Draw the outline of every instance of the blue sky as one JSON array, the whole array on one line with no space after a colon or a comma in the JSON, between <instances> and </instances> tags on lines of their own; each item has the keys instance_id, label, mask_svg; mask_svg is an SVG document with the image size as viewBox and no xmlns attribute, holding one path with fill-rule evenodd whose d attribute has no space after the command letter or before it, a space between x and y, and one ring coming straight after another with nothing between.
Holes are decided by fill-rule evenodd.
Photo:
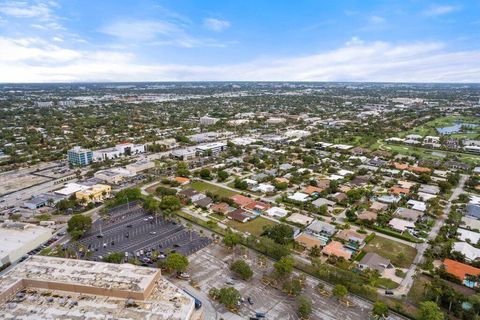
<instances>
[{"instance_id":1,"label":"blue sky","mask_svg":"<svg viewBox=\"0 0 480 320\"><path fill-rule=\"evenodd\" d=\"M0 1L0 82L127 81L234 80L323 81L480 82L480 1L443 1L437 2L416 0L390 1L344 1L298 0L294 1L238 0L181 0L163 1L146 0L128 1L122 0Z\"/></svg>"}]
</instances>

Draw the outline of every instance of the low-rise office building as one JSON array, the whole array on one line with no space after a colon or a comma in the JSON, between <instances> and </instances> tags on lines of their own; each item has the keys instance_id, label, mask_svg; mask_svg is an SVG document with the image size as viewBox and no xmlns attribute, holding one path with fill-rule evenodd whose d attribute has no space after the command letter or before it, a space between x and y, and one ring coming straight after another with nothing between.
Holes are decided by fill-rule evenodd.
<instances>
[{"instance_id":1,"label":"low-rise office building","mask_svg":"<svg viewBox=\"0 0 480 320\"><path fill-rule=\"evenodd\" d=\"M76 192L76 199L81 202L85 204L87 204L91 202L101 202L105 199L109 197L111 193L111 188L109 185L97 184L91 187L91 188L84 190Z\"/></svg>"},{"instance_id":2,"label":"low-rise office building","mask_svg":"<svg viewBox=\"0 0 480 320\"><path fill-rule=\"evenodd\" d=\"M0 225L0 267L6 264L15 262L28 253L50 239L52 235L51 229L31 224L7 221Z\"/></svg>"}]
</instances>

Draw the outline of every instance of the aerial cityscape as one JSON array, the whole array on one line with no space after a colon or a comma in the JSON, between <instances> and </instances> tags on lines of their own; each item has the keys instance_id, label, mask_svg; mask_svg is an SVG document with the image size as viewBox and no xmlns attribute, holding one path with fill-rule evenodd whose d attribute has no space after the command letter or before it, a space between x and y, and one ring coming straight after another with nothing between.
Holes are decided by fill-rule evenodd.
<instances>
[{"instance_id":1,"label":"aerial cityscape","mask_svg":"<svg viewBox=\"0 0 480 320\"><path fill-rule=\"evenodd\" d=\"M32 1L0 1L0 319L51 319L292 320L296 319L347 320L471 320L480 319L480 47L480 3L473 1L454 3L411 2L301 1L288 3L268 1Z\"/></svg>"}]
</instances>

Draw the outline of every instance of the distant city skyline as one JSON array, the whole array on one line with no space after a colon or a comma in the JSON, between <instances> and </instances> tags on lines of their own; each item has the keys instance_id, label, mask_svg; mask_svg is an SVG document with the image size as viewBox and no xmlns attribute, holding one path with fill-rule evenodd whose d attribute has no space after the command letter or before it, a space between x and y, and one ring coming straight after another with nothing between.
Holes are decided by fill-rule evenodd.
<instances>
[{"instance_id":1,"label":"distant city skyline","mask_svg":"<svg viewBox=\"0 0 480 320\"><path fill-rule=\"evenodd\" d=\"M388 82L480 82L480 1L240 1L155 1L151 0L129 1L52 1L0 1L0 82L170 81L363 81Z\"/></svg>"}]
</instances>

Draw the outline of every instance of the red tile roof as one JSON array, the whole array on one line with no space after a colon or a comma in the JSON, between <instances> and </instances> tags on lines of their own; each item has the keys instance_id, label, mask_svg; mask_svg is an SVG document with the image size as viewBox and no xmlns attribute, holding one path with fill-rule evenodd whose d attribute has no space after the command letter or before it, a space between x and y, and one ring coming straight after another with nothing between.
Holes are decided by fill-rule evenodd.
<instances>
[{"instance_id":1,"label":"red tile roof","mask_svg":"<svg viewBox=\"0 0 480 320\"><path fill-rule=\"evenodd\" d=\"M477 276L480 275L480 269L468 265L454 260L449 259L445 259L443 263L445 267L446 272L447 272L453 275L459 279L463 281L467 275Z\"/></svg>"},{"instance_id":2,"label":"red tile roof","mask_svg":"<svg viewBox=\"0 0 480 320\"><path fill-rule=\"evenodd\" d=\"M232 199L235 203L241 207L247 206L249 204L253 202L254 202L254 200L248 197L238 194L233 196L229 199Z\"/></svg>"}]
</instances>

